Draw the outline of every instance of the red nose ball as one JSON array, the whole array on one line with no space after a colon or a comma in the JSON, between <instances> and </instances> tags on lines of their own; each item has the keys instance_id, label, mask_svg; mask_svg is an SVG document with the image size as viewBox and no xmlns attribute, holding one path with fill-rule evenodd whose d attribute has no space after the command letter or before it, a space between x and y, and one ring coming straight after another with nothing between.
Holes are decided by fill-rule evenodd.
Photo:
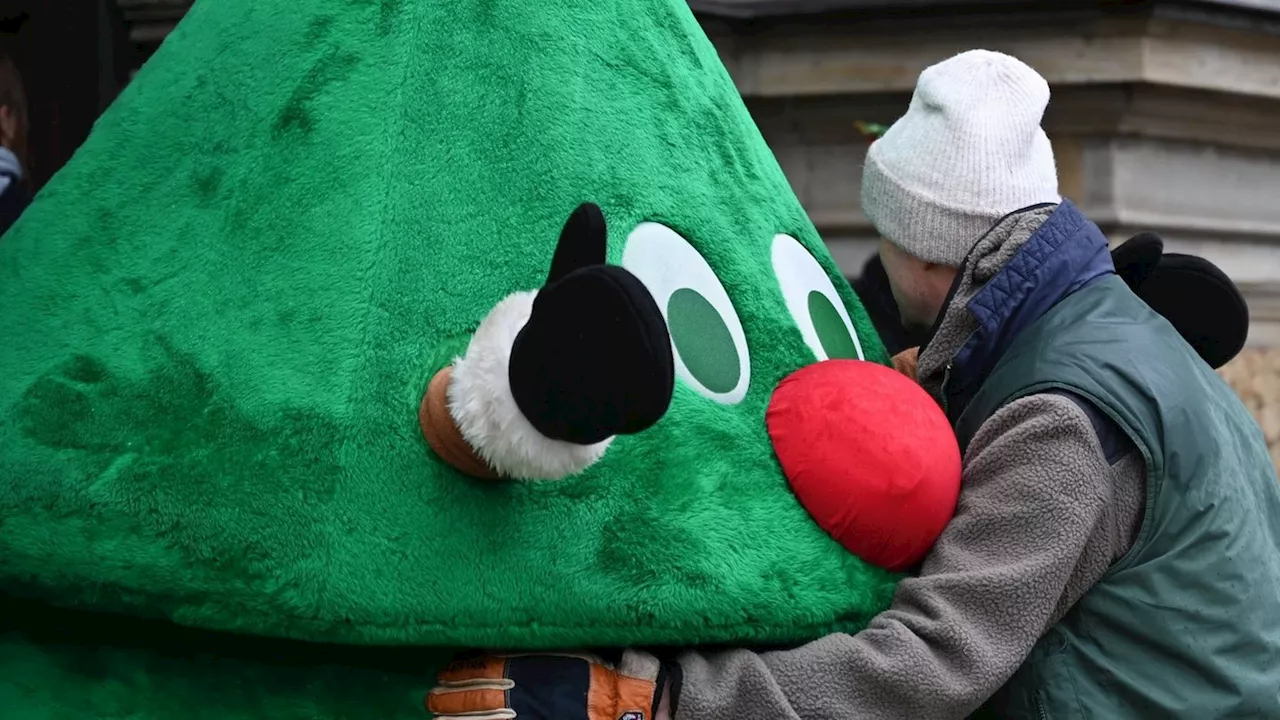
<instances>
[{"instance_id":1,"label":"red nose ball","mask_svg":"<svg viewBox=\"0 0 1280 720\"><path fill-rule=\"evenodd\" d=\"M774 449L794 493L819 525L851 552L871 564L892 570L905 570L922 560L954 514L960 486L961 458L953 430L938 405L918 385L889 367L855 360L829 360L807 366L785 378L774 391L766 418Z\"/></svg>"}]
</instances>

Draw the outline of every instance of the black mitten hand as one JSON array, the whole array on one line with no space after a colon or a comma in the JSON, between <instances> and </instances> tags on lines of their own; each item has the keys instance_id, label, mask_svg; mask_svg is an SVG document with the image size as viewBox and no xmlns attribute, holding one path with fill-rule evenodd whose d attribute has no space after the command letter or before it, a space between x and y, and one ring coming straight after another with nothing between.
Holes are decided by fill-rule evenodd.
<instances>
[{"instance_id":1,"label":"black mitten hand","mask_svg":"<svg viewBox=\"0 0 1280 720\"><path fill-rule=\"evenodd\" d=\"M509 366L509 381L514 398L522 413L537 430L547 437L582 445L594 444L614 435L636 433L653 425L666 413L674 390L674 364L668 328L655 301L640 280L623 268L605 264L606 234L604 216L595 204L583 204L571 215L561 234L548 278L534 301L531 316L513 344Z\"/></svg>"},{"instance_id":2,"label":"black mitten hand","mask_svg":"<svg viewBox=\"0 0 1280 720\"><path fill-rule=\"evenodd\" d=\"M1226 274L1210 261L1192 255L1163 253L1163 240L1153 233L1141 233L1113 250L1112 255L1117 272L1137 295L1168 321L1211 367L1219 368L1236 356L1243 347L1248 335L1249 311L1242 294Z\"/></svg>"},{"instance_id":3,"label":"black mitten hand","mask_svg":"<svg viewBox=\"0 0 1280 720\"><path fill-rule=\"evenodd\" d=\"M1135 293L1159 263L1163 253L1163 240L1155 233L1145 232L1134 236L1110 252L1117 273Z\"/></svg>"}]
</instances>

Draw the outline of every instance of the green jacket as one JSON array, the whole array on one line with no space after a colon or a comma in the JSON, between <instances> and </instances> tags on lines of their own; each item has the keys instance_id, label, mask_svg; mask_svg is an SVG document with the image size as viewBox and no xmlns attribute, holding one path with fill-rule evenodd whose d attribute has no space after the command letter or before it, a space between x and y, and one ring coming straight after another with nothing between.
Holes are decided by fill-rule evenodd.
<instances>
[{"instance_id":1,"label":"green jacket","mask_svg":"<svg viewBox=\"0 0 1280 720\"><path fill-rule=\"evenodd\" d=\"M1184 718L1197 720L1280 717L1280 488L1260 430L1233 392L1180 338L1173 328L1131 293L1119 278L1109 275L1064 298L1014 340L958 418L957 431L963 448L993 411L1023 396L1056 388L1087 399L1119 425L1142 452L1148 472L1147 501L1143 524L1134 547L1035 647L1027 662L986 708L1001 717L1062 720L1066 718Z\"/></svg>"}]
</instances>

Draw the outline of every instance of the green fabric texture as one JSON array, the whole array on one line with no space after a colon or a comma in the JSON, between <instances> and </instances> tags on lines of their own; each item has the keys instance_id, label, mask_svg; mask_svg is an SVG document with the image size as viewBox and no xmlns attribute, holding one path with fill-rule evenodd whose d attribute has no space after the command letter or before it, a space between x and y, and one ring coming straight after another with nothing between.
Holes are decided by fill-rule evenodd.
<instances>
[{"instance_id":1,"label":"green fabric texture","mask_svg":"<svg viewBox=\"0 0 1280 720\"><path fill-rule=\"evenodd\" d=\"M343 645L510 647L804 641L834 630L855 631L888 603L898 576L869 567L825 535L791 494L770 447L763 416L774 385L815 358L786 302L769 256L774 234L792 234L816 257L852 318L866 360L889 362L867 316L830 258L691 13L681 0L298 0L200 0L96 126L91 136L0 244L0 591L49 604L251 636ZM480 321L506 294L542 285L563 222L582 201L600 204L609 224L609 257L619 263L629 231L646 220L680 231L715 270L740 316L750 354L749 391L739 404L715 402L680 384L667 416L648 432L617 439L599 464L564 482L508 483L467 479L438 461L421 437L416 412L429 378L461 352ZM225 692L220 679L183 687L186 673L222 672L199 664L169 665L142 649L90 649L70 666L63 650L12 632L5 636L0 688L47 667L66 673L160 673L150 691ZM824 347L851 347L831 332L830 311L821 309ZM277 707L270 717L311 717Z\"/></svg>"},{"instance_id":2,"label":"green fabric texture","mask_svg":"<svg viewBox=\"0 0 1280 720\"><path fill-rule=\"evenodd\" d=\"M56 610L0 597L0 619L20 618L21 629L0 630L0 717L10 720L206 720L281 718L285 720L425 720L424 697L434 682L432 668L447 657L440 650L303 644L182 629L163 623Z\"/></svg>"},{"instance_id":3,"label":"green fabric texture","mask_svg":"<svg viewBox=\"0 0 1280 720\"><path fill-rule=\"evenodd\" d=\"M1280 662L1280 602L1275 583L1280 574L1280 487L1262 432L1234 392L1175 331L1116 276L1110 276L1065 298L1013 343L960 418L956 428L963 447L996 409L1021 397L1052 388L1065 389L1098 405L1130 436L1142 452L1149 475L1143 525L1132 549L1038 642L1027 661L987 707L986 718L1174 718L1190 720L1280 717ZM1142 360L1160 356L1158 366Z\"/></svg>"}]
</instances>

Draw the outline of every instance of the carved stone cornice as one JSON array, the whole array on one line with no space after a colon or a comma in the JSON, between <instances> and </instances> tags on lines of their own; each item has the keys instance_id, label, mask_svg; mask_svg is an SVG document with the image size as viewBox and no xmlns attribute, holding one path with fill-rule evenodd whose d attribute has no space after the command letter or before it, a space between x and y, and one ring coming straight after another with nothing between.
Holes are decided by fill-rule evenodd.
<instances>
[{"instance_id":1,"label":"carved stone cornice","mask_svg":"<svg viewBox=\"0 0 1280 720\"><path fill-rule=\"evenodd\" d=\"M771 18L745 24L721 21L707 22L707 29L744 97L752 98L909 93L921 70L939 59L976 46L1012 53L1036 67L1056 88L1104 85L1152 85L1280 100L1280 36L1258 22L1248 25L1213 22L1210 14L1171 13L1162 2L1101 8L1095 3L1057 3L1052 11L992 10L979 15L950 13L945 7L908 14L867 14Z\"/></svg>"}]
</instances>

